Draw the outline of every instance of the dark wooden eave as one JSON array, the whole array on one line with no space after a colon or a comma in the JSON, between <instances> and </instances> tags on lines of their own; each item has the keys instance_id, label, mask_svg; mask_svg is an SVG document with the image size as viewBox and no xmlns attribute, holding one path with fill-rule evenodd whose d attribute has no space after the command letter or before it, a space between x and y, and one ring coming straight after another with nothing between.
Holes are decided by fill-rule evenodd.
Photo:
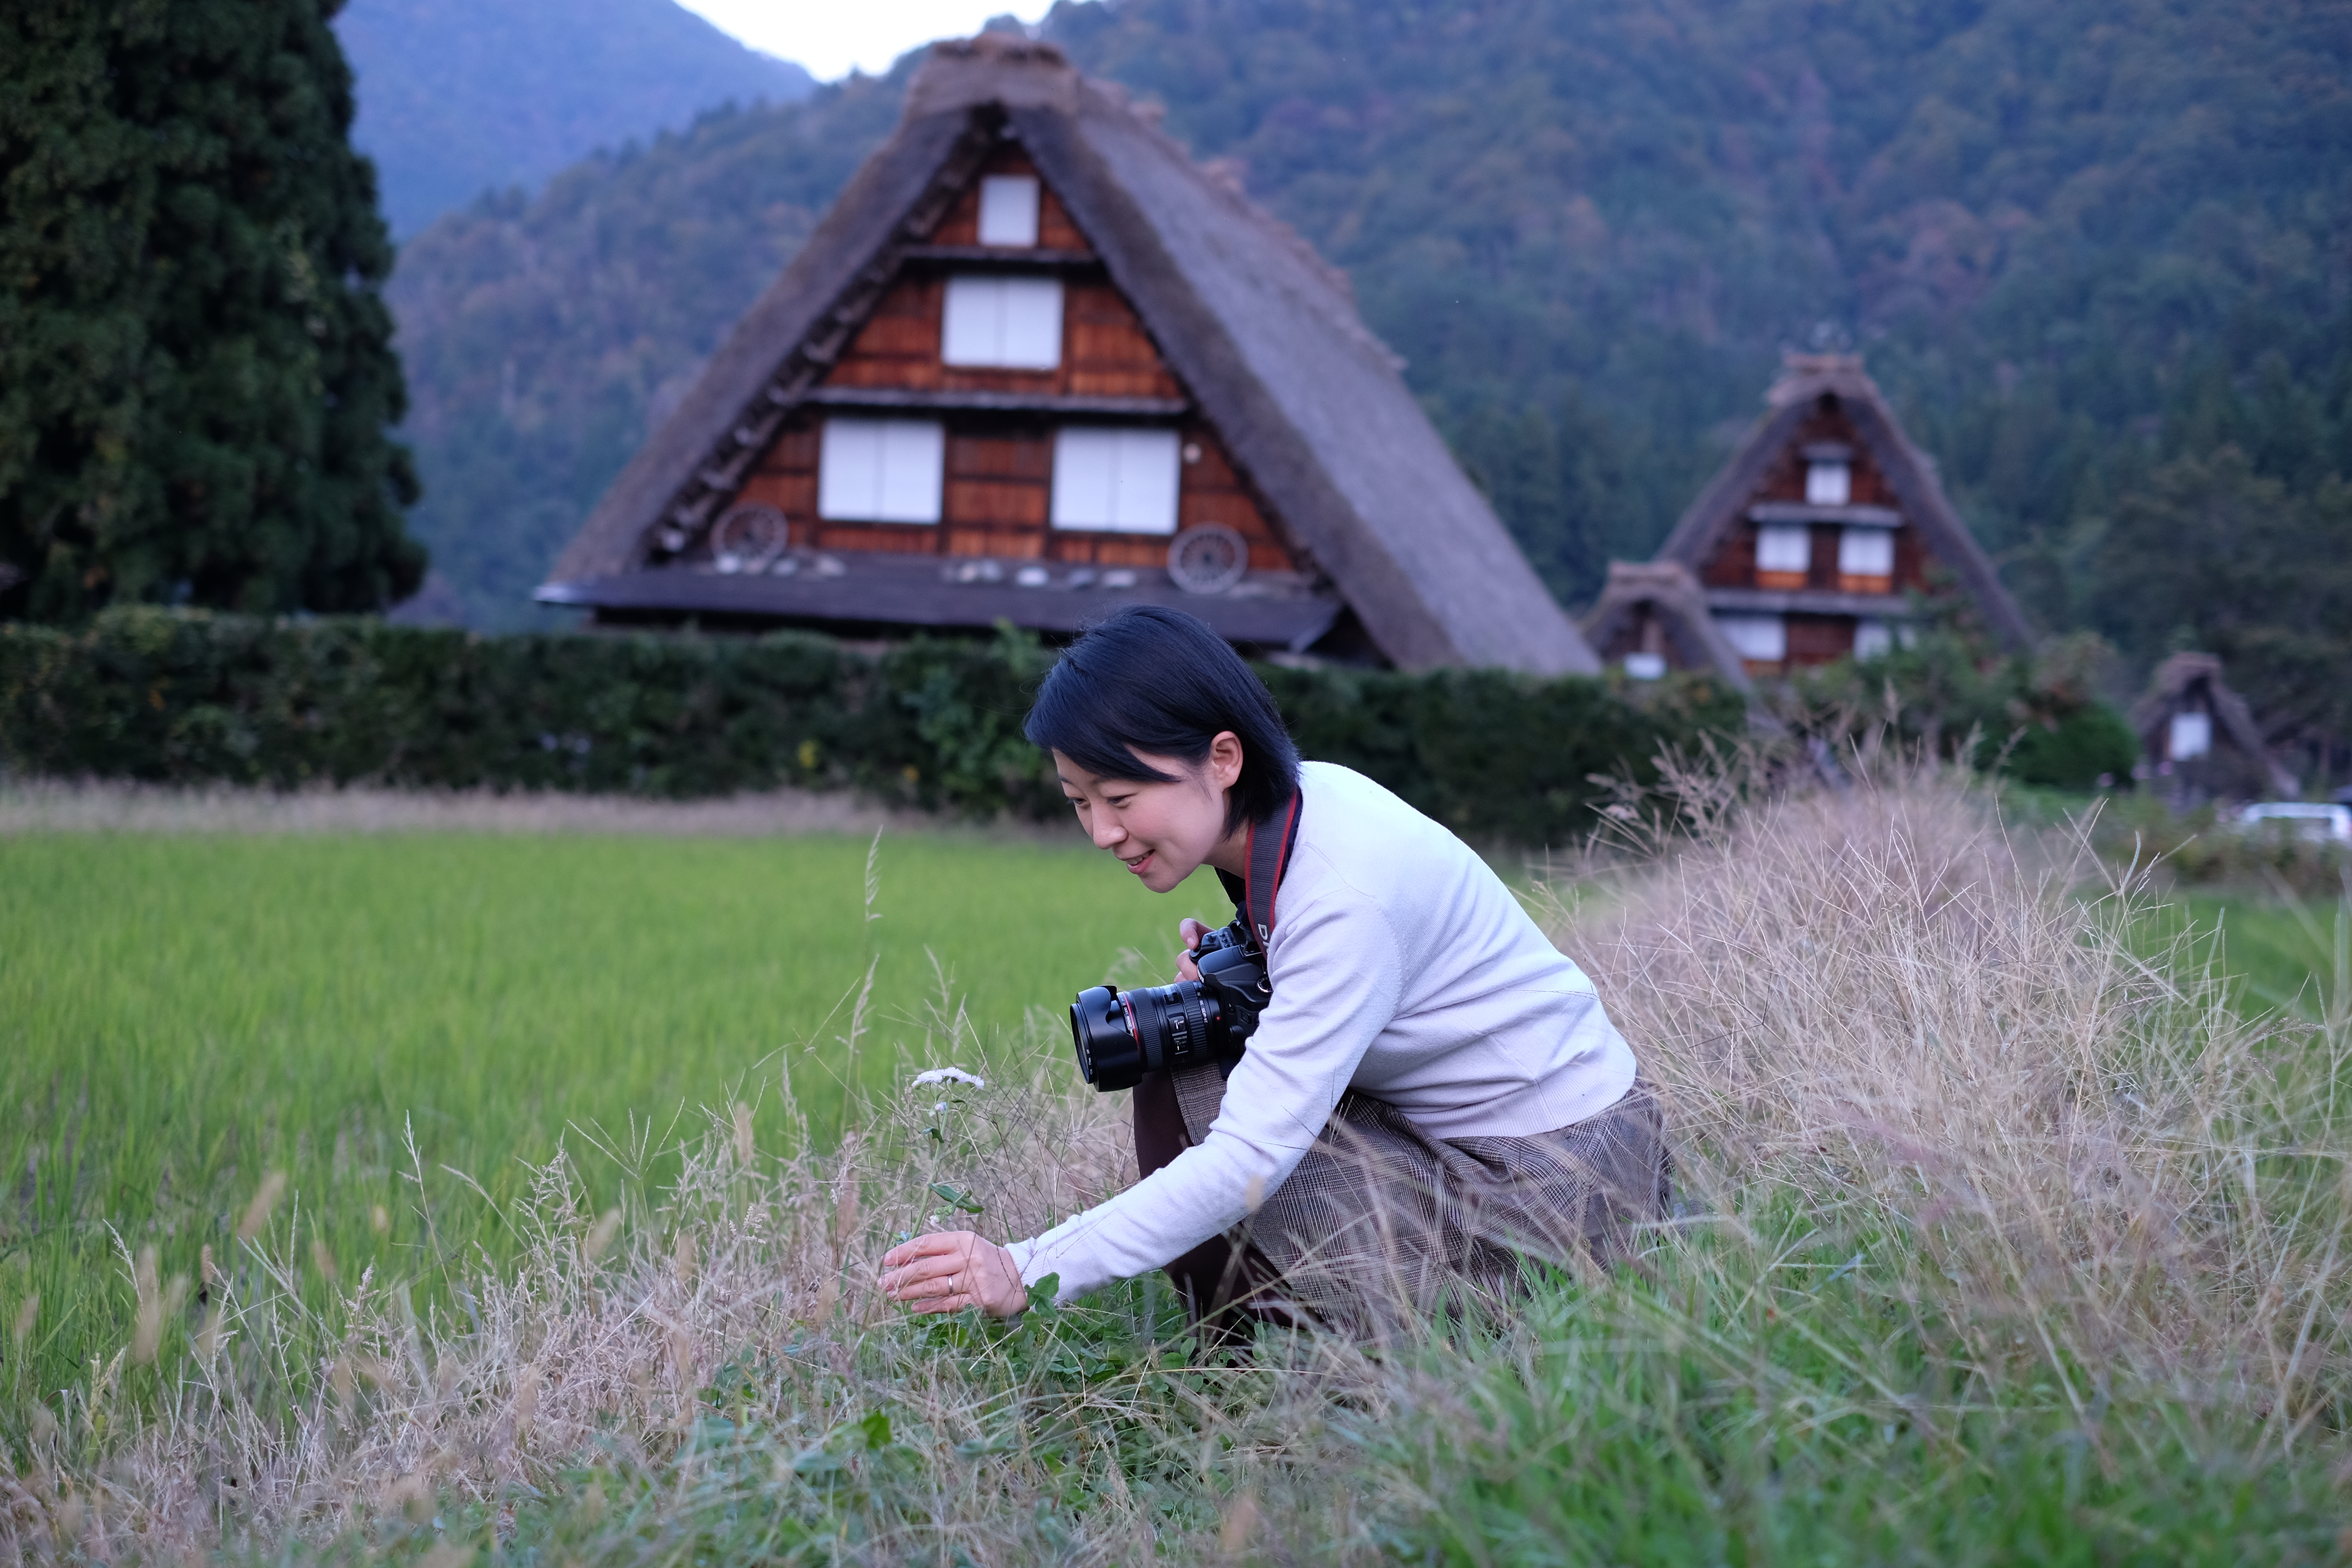
<instances>
[{"instance_id":1,"label":"dark wooden eave","mask_svg":"<svg viewBox=\"0 0 2352 1568\"><path fill-rule=\"evenodd\" d=\"M1042 248L1018 249L982 246L912 244L900 247L898 253L907 261L953 264L961 271L975 266L1021 271L1059 271L1101 269L1102 258L1089 252Z\"/></svg>"},{"instance_id":2,"label":"dark wooden eave","mask_svg":"<svg viewBox=\"0 0 2352 1568\"><path fill-rule=\"evenodd\" d=\"M1190 413L1192 405L1185 399L1074 395L982 391L850 387L820 387L804 394L801 402L819 406L935 411L1001 412L1047 415L1166 419Z\"/></svg>"},{"instance_id":3,"label":"dark wooden eave","mask_svg":"<svg viewBox=\"0 0 2352 1568\"><path fill-rule=\"evenodd\" d=\"M840 553L823 556L831 570L818 571L814 562L787 576L674 566L545 585L535 595L541 604L589 607L609 621L692 616L743 624L801 625L844 630L920 627L986 633L1003 620L1054 635L1073 636L1124 605L1141 603L1171 605L1201 617L1229 641L1269 650L1304 650L1331 629L1346 607L1335 594L1308 590L1197 595L1180 589L1164 571L1135 570L1131 587L1071 584L1072 568L1038 563L1049 581L1031 587L1016 581L1018 563L1000 563L1006 574L999 581L958 582L955 572L971 562L956 558Z\"/></svg>"},{"instance_id":4,"label":"dark wooden eave","mask_svg":"<svg viewBox=\"0 0 2352 1568\"><path fill-rule=\"evenodd\" d=\"M1902 514L1894 509L1866 505L1830 505L1801 501L1767 501L1751 504L1745 515L1757 523L1785 524L1815 523L1895 528L1903 525Z\"/></svg>"},{"instance_id":5,"label":"dark wooden eave","mask_svg":"<svg viewBox=\"0 0 2352 1568\"><path fill-rule=\"evenodd\" d=\"M1848 593L1832 589L1771 589L1729 586L1711 586L1705 589L1705 600L1711 609L1731 613L1823 615L1896 621L1907 619L1914 614L1911 601L1903 595Z\"/></svg>"}]
</instances>

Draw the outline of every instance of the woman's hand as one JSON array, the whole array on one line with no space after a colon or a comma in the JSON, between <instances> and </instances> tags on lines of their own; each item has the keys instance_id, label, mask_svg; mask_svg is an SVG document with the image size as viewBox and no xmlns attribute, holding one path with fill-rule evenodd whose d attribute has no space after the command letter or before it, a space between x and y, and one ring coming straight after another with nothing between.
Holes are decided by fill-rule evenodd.
<instances>
[{"instance_id":1,"label":"woman's hand","mask_svg":"<svg viewBox=\"0 0 2352 1568\"><path fill-rule=\"evenodd\" d=\"M887 1251L880 1283L885 1295L918 1313L951 1312L976 1306L995 1318L1011 1318L1028 1306L1028 1294L1010 1252L970 1231L929 1233Z\"/></svg>"},{"instance_id":2,"label":"woman's hand","mask_svg":"<svg viewBox=\"0 0 2352 1568\"><path fill-rule=\"evenodd\" d=\"M1179 957L1178 974L1180 980L1198 981L1200 974L1194 954L1202 939L1211 929L1199 920L1188 917L1180 921L1180 932L1186 951Z\"/></svg>"}]
</instances>

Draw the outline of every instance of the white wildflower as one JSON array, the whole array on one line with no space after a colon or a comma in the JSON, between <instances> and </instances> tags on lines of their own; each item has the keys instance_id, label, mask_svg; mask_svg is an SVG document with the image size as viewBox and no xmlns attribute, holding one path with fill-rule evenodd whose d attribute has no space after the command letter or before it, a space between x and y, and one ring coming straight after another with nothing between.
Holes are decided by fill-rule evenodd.
<instances>
[{"instance_id":1,"label":"white wildflower","mask_svg":"<svg viewBox=\"0 0 2352 1568\"><path fill-rule=\"evenodd\" d=\"M967 1085L977 1089L985 1087L985 1079L959 1068L950 1067L929 1069L918 1074L912 1081L914 1086L920 1087L944 1083L954 1083Z\"/></svg>"}]
</instances>

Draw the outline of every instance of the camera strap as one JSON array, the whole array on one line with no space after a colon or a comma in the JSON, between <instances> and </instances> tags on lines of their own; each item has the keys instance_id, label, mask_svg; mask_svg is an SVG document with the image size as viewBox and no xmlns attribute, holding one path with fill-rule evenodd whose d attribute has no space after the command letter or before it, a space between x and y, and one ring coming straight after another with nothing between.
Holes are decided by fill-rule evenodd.
<instances>
[{"instance_id":1,"label":"camera strap","mask_svg":"<svg viewBox=\"0 0 2352 1568\"><path fill-rule=\"evenodd\" d=\"M1295 788L1281 814L1279 832L1275 831L1275 817L1251 824L1247 844L1248 875L1240 879L1220 869L1218 877L1238 911L1244 914L1254 947L1263 959L1276 922L1277 896L1297 838L1304 790Z\"/></svg>"}]
</instances>

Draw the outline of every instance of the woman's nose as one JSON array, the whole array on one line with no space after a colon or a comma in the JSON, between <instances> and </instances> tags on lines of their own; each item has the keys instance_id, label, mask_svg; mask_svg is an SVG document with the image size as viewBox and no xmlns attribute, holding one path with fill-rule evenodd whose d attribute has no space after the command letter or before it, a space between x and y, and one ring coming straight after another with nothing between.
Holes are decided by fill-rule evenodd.
<instances>
[{"instance_id":1,"label":"woman's nose","mask_svg":"<svg viewBox=\"0 0 2352 1568\"><path fill-rule=\"evenodd\" d=\"M1108 849L1121 842L1127 836L1123 826L1113 815L1097 810L1094 815L1093 837L1097 847Z\"/></svg>"}]
</instances>

